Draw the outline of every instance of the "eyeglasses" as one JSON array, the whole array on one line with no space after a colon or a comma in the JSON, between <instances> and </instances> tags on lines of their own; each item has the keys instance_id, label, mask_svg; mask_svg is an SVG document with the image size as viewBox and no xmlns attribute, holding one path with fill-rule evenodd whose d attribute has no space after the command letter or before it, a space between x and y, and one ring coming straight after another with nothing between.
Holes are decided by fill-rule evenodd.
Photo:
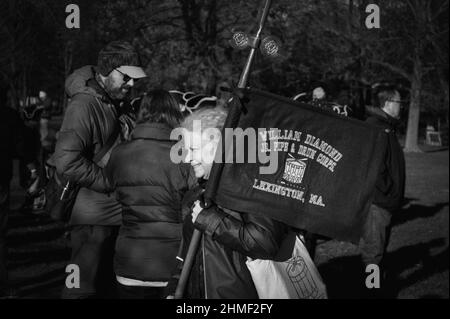
<instances>
[{"instance_id":1,"label":"eyeglasses","mask_svg":"<svg viewBox=\"0 0 450 319\"><path fill-rule=\"evenodd\" d=\"M129 81L133 79L135 83L136 81L137 80L130 77L130 76L122 72L117 69L114 69L117 71L122 75L124 83L128 83Z\"/></svg>"},{"instance_id":2,"label":"eyeglasses","mask_svg":"<svg viewBox=\"0 0 450 319\"><path fill-rule=\"evenodd\" d=\"M405 100L397 100L391 99L393 100L387 100L386 102L398 103L399 106L402 110L406 108L406 105L405 104L409 101Z\"/></svg>"}]
</instances>

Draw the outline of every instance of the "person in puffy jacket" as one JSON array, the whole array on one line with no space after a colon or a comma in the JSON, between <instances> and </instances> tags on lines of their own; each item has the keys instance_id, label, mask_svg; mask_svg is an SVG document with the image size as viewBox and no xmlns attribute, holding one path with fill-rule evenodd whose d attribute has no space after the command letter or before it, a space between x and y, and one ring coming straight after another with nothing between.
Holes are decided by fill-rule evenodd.
<instances>
[{"instance_id":1,"label":"person in puffy jacket","mask_svg":"<svg viewBox=\"0 0 450 319\"><path fill-rule=\"evenodd\" d=\"M113 41L99 52L97 67L87 66L77 70L66 79L66 90L70 99L59 134L52 160L55 164L58 173L81 187L77 195L72 211L70 222L72 255L69 263L79 266L80 282L79 288L64 287L63 298L72 299L111 296L112 289L110 283L115 283L112 265L115 239L121 220L121 206L109 193L112 189L103 169L109 159L110 150L97 162L93 161L95 155L101 152L111 138L117 143L124 139L124 130L120 121L122 111L122 104L136 80L146 76L144 72L139 66L139 58L137 52L129 43L121 41Z\"/></svg>"},{"instance_id":2,"label":"person in puffy jacket","mask_svg":"<svg viewBox=\"0 0 450 319\"><path fill-rule=\"evenodd\" d=\"M194 227L203 232L202 241L185 292L184 298L229 299L258 299L257 292L246 264L247 257L254 259L275 259L283 242L288 236L290 229L287 225L264 216L233 211L213 204L207 208L203 209L201 195L204 182L208 179L212 166L212 161L221 136L212 137L214 131L218 133L224 124L227 113L224 108L219 108L200 110L187 117L182 124L186 131L183 137L187 151L186 158L193 168L196 177L200 179L200 185L197 190L191 192L191 200L185 199L185 203L194 203L191 216L186 218L183 228L183 245L180 257L184 259ZM193 127L202 127L198 131ZM175 285L172 279L171 286Z\"/></svg>"},{"instance_id":3,"label":"person in puffy jacket","mask_svg":"<svg viewBox=\"0 0 450 319\"><path fill-rule=\"evenodd\" d=\"M129 299L164 298L166 286L176 265L176 256L181 242L183 218L181 208L182 199L187 191L196 185L197 181L190 166L185 163L175 164L170 158L171 149L177 141L170 138L172 129L178 126L182 118L177 102L167 91L157 90L147 93L141 102L135 129L131 132L131 140L116 147L112 153L106 170L112 185L115 189L116 197L122 207L122 222L117 240L114 261L114 268L119 287L119 297Z\"/></svg>"}]
</instances>

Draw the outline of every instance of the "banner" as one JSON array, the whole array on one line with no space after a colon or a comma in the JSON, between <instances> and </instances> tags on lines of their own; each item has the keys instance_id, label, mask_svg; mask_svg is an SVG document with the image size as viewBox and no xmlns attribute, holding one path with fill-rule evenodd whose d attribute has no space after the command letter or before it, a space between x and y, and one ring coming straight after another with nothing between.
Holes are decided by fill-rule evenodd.
<instances>
[{"instance_id":1,"label":"banner","mask_svg":"<svg viewBox=\"0 0 450 319\"><path fill-rule=\"evenodd\" d=\"M214 186L208 195L216 204L237 211L264 215L297 228L340 240L358 242L362 234L362 230L372 198L378 171L386 149L386 135L380 130L363 122L338 115L331 111L319 109L278 96L248 88L244 93L242 113L238 98L235 98L222 135L223 146L216 159L219 163L214 164L209 183ZM228 127L237 127L233 131Z\"/></svg>"}]
</instances>

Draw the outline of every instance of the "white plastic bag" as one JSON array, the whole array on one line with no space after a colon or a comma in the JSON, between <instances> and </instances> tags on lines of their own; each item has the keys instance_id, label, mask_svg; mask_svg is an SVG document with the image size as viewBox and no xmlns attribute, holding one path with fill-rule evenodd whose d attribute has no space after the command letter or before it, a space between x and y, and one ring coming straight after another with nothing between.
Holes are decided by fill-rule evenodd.
<instances>
[{"instance_id":1,"label":"white plastic bag","mask_svg":"<svg viewBox=\"0 0 450 319\"><path fill-rule=\"evenodd\" d=\"M311 259L307 250L302 241L296 235L295 243L291 258L285 261L278 261L257 259L253 260L249 258L246 262L248 268L250 272L255 286L260 299L327 299L326 287L316 267Z\"/></svg>"}]
</instances>

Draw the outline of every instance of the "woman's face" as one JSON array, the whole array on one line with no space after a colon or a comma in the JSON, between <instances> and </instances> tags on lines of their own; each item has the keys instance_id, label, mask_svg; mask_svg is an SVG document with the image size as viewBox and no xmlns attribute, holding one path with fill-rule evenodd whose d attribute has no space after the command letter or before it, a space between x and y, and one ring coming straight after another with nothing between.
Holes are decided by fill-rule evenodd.
<instances>
[{"instance_id":1,"label":"woman's face","mask_svg":"<svg viewBox=\"0 0 450 319\"><path fill-rule=\"evenodd\" d=\"M188 132L184 136L185 146L187 153L186 158L186 162L191 164L197 178L201 178L208 179L212 166L214 158L218 143L217 139L207 135L208 134L201 134L198 132Z\"/></svg>"}]
</instances>

